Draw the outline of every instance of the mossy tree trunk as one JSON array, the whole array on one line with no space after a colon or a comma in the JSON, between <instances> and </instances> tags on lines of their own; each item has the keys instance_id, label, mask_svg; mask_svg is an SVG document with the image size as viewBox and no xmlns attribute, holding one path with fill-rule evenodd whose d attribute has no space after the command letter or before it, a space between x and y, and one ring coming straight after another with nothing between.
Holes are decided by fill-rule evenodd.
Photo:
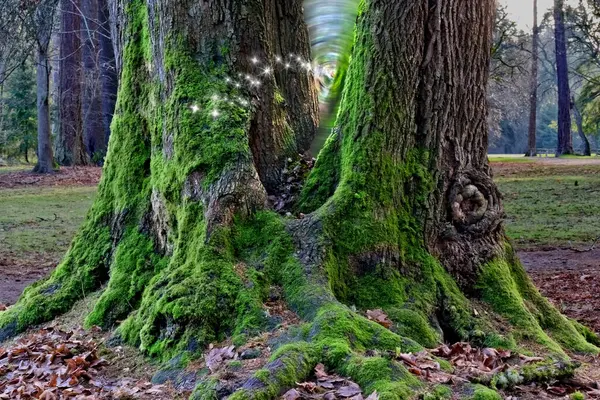
<instances>
[{"instance_id":1,"label":"mossy tree trunk","mask_svg":"<svg viewBox=\"0 0 600 400\"><path fill-rule=\"evenodd\" d=\"M74 301L107 283L86 322L109 327L124 319L117 334L153 356L167 358L184 351L199 355L208 343L231 336L236 343L269 327L262 304L271 286L281 286L288 305L311 325L298 339L278 349L270 363L229 398L275 398L281 389L305 378L319 360L387 399L405 398L421 387L402 365L390 358L365 356L365 350L415 351L442 341L467 340L477 343L518 349L532 343L545 353L565 358L564 350L595 352L592 333L557 312L534 288L506 240L502 226L503 208L487 162L486 87L495 1L487 0L416 1L412 0L366 0L361 3L352 60L349 67L336 130L329 139L307 181L298 209L307 215L302 219L283 218L267 210L266 195L277 191L285 161L291 152L301 152L316 128L316 108L311 73L304 68L277 69L277 56L309 57L299 0L279 9L272 0L204 1L134 0L125 9L128 36L122 53L122 77L109 151L97 200L65 259L50 278L28 289L18 303L0 316L0 340L68 309ZM395 323L391 331L362 317L361 311L381 307ZM214 387L208 382L197 387L196 398L214 398ZM498 313L510 322L511 327L499 327L492 322ZM249 85L237 89L236 85L248 75ZM299 113L292 104L303 105L310 113ZM296 31L300 45L288 37ZM263 73L272 65L277 73Z\"/></svg>"}]
</instances>

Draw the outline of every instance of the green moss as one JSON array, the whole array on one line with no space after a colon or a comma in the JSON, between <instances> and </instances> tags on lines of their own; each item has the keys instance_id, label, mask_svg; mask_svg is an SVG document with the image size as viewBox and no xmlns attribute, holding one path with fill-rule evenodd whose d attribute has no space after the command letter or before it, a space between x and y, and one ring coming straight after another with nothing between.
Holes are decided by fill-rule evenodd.
<instances>
[{"instance_id":1,"label":"green moss","mask_svg":"<svg viewBox=\"0 0 600 400\"><path fill-rule=\"evenodd\" d=\"M502 400L502 398L499 393L493 390L480 385L476 385L474 389L474 392L472 397L469 398L472 400Z\"/></svg>"},{"instance_id":2,"label":"green moss","mask_svg":"<svg viewBox=\"0 0 600 400\"><path fill-rule=\"evenodd\" d=\"M400 309L394 308L387 310L388 317L395 323L396 331L402 336L410 338L414 340L423 346L428 348L432 348L436 346L441 342L441 335L433 329L422 313L407 309Z\"/></svg>"},{"instance_id":3,"label":"green moss","mask_svg":"<svg viewBox=\"0 0 600 400\"><path fill-rule=\"evenodd\" d=\"M370 393L377 391L380 399L391 400L409 399L413 397L415 391L419 389L422 385L420 381L406 370L405 366L385 358L377 357L370 358L358 356L354 356L347 362L340 372L351 377L354 381L360 385L365 393Z\"/></svg>"},{"instance_id":4,"label":"green moss","mask_svg":"<svg viewBox=\"0 0 600 400\"><path fill-rule=\"evenodd\" d=\"M194 389L194 390L190 396L190 400L218 400L217 391L219 384L219 380L216 378L210 378L199 383Z\"/></svg>"},{"instance_id":5,"label":"green moss","mask_svg":"<svg viewBox=\"0 0 600 400\"><path fill-rule=\"evenodd\" d=\"M585 336L580 333L574 324L556 310L537 290L530 281L520 263L509 247L504 257L489 263L483 267L478 285L482 295L483 300L489 303L495 311L507 318L515 328L515 333L520 340L530 340L542 345L555 354L565 356L561 346L572 351L588 353L598 353L598 348L586 340Z\"/></svg>"},{"instance_id":6,"label":"green moss","mask_svg":"<svg viewBox=\"0 0 600 400\"><path fill-rule=\"evenodd\" d=\"M87 317L86 322L88 326L96 325L110 328L118 320L126 318L130 312L137 308L143 292L154 275L165 266L166 260L154 252L154 242L144 234L139 232L134 228L130 228L125 234L116 249L111 267L111 275L109 284L96 304L91 314Z\"/></svg>"},{"instance_id":7,"label":"green moss","mask_svg":"<svg viewBox=\"0 0 600 400\"><path fill-rule=\"evenodd\" d=\"M237 263L230 240L231 233L229 228L216 228L207 241L201 204L191 203L180 210L176 247L168 265L153 278L143 295L140 309L120 327L121 334L131 343L139 344L141 349L155 356L163 357L182 351L199 351L210 342L223 340L226 335L255 334L267 323L262 304L266 284L262 273L246 265Z\"/></svg>"},{"instance_id":8,"label":"green moss","mask_svg":"<svg viewBox=\"0 0 600 400\"><path fill-rule=\"evenodd\" d=\"M571 394L570 398L573 400L585 400L585 398L586 398L584 394L578 391L572 394Z\"/></svg>"},{"instance_id":9,"label":"green moss","mask_svg":"<svg viewBox=\"0 0 600 400\"><path fill-rule=\"evenodd\" d=\"M244 400L248 399L263 400L269 400L275 398L283 388L293 387L298 382L302 382L307 378L314 368L318 361L318 354L314 346L305 342L297 342L292 344L283 346L276 351L271 358L271 361L262 369L255 373L254 378L262 384L261 387L250 391L243 389L237 391L228 399L235 400Z\"/></svg>"},{"instance_id":10,"label":"green moss","mask_svg":"<svg viewBox=\"0 0 600 400\"><path fill-rule=\"evenodd\" d=\"M453 393L451 389L449 387L441 385L439 385L435 387L433 391L424 394L422 398L424 400L440 400L449 399L451 398Z\"/></svg>"}]
</instances>

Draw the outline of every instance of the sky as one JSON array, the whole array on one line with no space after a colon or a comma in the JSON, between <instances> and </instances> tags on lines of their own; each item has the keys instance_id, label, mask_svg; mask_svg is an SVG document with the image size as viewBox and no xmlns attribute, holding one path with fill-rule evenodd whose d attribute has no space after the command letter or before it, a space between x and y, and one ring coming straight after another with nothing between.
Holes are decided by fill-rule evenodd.
<instances>
[{"instance_id":1,"label":"sky","mask_svg":"<svg viewBox=\"0 0 600 400\"><path fill-rule=\"evenodd\" d=\"M519 28L524 30L531 29L533 22L533 0L500 0L500 2L508 6L508 10L512 17L517 23ZM546 11L553 5L553 0L538 0L538 20L541 20Z\"/></svg>"}]
</instances>

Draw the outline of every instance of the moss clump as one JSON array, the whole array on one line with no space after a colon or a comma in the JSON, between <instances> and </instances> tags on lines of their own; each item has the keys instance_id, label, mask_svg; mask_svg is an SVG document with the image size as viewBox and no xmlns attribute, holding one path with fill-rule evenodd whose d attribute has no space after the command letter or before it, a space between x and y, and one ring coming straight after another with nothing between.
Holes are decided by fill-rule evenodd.
<instances>
[{"instance_id":1,"label":"moss clump","mask_svg":"<svg viewBox=\"0 0 600 400\"><path fill-rule=\"evenodd\" d=\"M570 398L573 400L585 400L585 395L582 393L578 391L572 394L571 394Z\"/></svg>"},{"instance_id":2,"label":"moss clump","mask_svg":"<svg viewBox=\"0 0 600 400\"><path fill-rule=\"evenodd\" d=\"M435 387L433 391L424 394L422 397L423 400L441 400L453 398L452 397L453 392L452 391L449 387L441 385L439 385Z\"/></svg>"},{"instance_id":3,"label":"moss clump","mask_svg":"<svg viewBox=\"0 0 600 400\"><path fill-rule=\"evenodd\" d=\"M387 310L388 317L394 322L397 333L405 337L411 338L423 346L428 348L432 348L438 345L442 339L440 334L434 330L429 322L421 312L405 309L392 308L392 309Z\"/></svg>"},{"instance_id":4,"label":"moss clump","mask_svg":"<svg viewBox=\"0 0 600 400\"><path fill-rule=\"evenodd\" d=\"M474 388L474 394L468 399L473 400L503 400L499 393L493 390L477 384Z\"/></svg>"}]
</instances>

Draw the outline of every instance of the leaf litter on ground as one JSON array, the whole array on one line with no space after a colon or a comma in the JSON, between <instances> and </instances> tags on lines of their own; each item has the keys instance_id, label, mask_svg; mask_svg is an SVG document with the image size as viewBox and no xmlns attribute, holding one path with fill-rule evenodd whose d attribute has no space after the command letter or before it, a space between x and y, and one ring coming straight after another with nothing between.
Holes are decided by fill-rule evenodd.
<instances>
[{"instance_id":1,"label":"leaf litter on ground","mask_svg":"<svg viewBox=\"0 0 600 400\"><path fill-rule=\"evenodd\" d=\"M169 386L153 385L149 382L125 378L109 380L100 376L99 371L107 365L107 361L98 355L99 343L86 336L86 331L66 331L53 327L47 327L18 339L13 345L0 349L0 400L25 400L32 399L55 400L66 399L89 400L120 399L171 399Z\"/></svg>"}]
</instances>

